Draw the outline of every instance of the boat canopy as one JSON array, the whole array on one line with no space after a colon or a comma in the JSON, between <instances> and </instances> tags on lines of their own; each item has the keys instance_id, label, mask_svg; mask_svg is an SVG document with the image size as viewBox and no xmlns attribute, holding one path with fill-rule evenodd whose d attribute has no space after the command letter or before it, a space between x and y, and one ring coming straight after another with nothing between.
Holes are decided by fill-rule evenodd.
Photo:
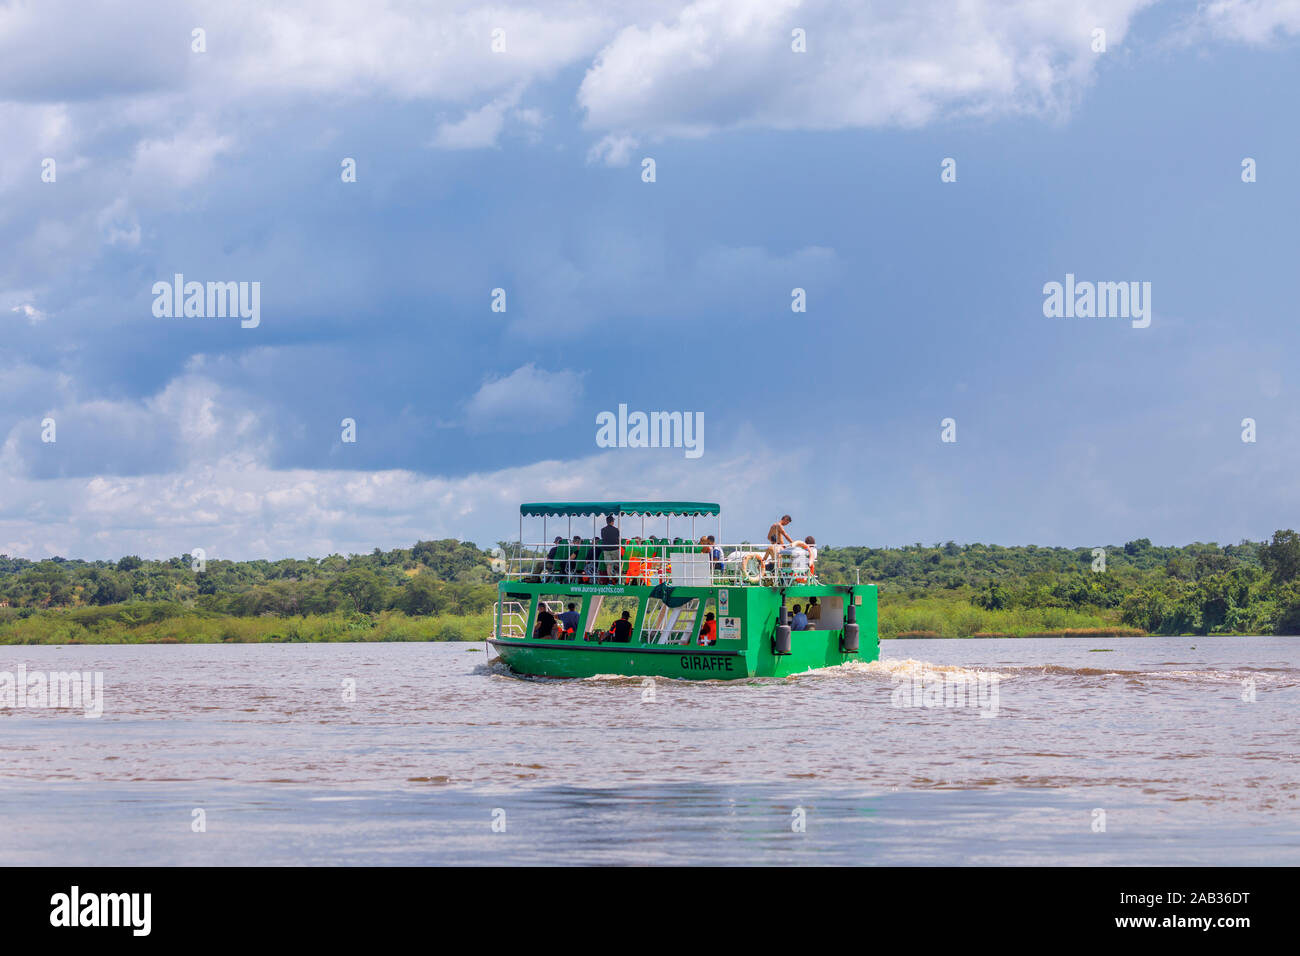
<instances>
[{"instance_id":1,"label":"boat canopy","mask_svg":"<svg viewBox=\"0 0 1300 956\"><path fill-rule=\"evenodd\" d=\"M520 515L545 517L560 516L580 516L605 514L647 516L691 516L718 515L721 507L716 503L681 501L616 501L612 502L573 502L529 503L520 505Z\"/></svg>"}]
</instances>

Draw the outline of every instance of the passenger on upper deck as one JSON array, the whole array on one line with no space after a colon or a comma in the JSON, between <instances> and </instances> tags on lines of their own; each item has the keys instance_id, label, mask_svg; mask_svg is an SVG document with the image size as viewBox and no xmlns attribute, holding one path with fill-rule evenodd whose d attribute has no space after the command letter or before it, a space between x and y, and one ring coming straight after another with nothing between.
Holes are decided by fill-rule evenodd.
<instances>
[{"instance_id":1,"label":"passenger on upper deck","mask_svg":"<svg viewBox=\"0 0 1300 956\"><path fill-rule=\"evenodd\" d=\"M714 563L715 570L720 573L724 570L724 562L722 549L716 545L716 541L714 535L707 535L707 542L710 556Z\"/></svg>"},{"instance_id":2,"label":"passenger on upper deck","mask_svg":"<svg viewBox=\"0 0 1300 956\"><path fill-rule=\"evenodd\" d=\"M792 539L785 529L785 526L791 522L791 516L787 514L782 516L780 520L774 523L769 529L769 541L775 534L777 543L792 543Z\"/></svg>"},{"instance_id":3,"label":"passenger on upper deck","mask_svg":"<svg viewBox=\"0 0 1300 956\"><path fill-rule=\"evenodd\" d=\"M769 534L769 545L762 557L762 563L765 569L771 571L775 571L776 561L781 549L779 540L777 534Z\"/></svg>"},{"instance_id":4,"label":"passenger on upper deck","mask_svg":"<svg viewBox=\"0 0 1300 956\"><path fill-rule=\"evenodd\" d=\"M815 568L817 557L817 549L814 537L809 534L803 542L799 541L792 542L792 548L802 548L808 552L810 570L815 573Z\"/></svg>"},{"instance_id":5,"label":"passenger on upper deck","mask_svg":"<svg viewBox=\"0 0 1300 956\"><path fill-rule=\"evenodd\" d=\"M580 577L583 569L580 564L579 556L582 548L582 537L574 534L568 553L565 569L567 579L571 582Z\"/></svg>"},{"instance_id":6,"label":"passenger on upper deck","mask_svg":"<svg viewBox=\"0 0 1300 956\"><path fill-rule=\"evenodd\" d=\"M614 515L607 515L605 527L601 531L601 583L609 583L610 578L616 583L619 579L620 536Z\"/></svg>"},{"instance_id":7,"label":"passenger on upper deck","mask_svg":"<svg viewBox=\"0 0 1300 956\"><path fill-rule=\"evenodd\" d=\"M546 561L543 570L543 580L549 580L554 577L558 577L556 562L560 552L560 547L563 543L563 538L560 536L556 536L552 546L547 553Z\"/></svg>"}]
</instances>

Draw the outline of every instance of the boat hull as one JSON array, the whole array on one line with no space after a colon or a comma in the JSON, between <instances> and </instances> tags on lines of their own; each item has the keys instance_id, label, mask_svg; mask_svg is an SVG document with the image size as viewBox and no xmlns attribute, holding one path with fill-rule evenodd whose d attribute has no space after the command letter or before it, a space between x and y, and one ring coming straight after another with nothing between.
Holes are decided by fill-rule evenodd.
<instances>
[{"instance_id":1,"label":"boat hull","mask_svg":"<svg viewBox=\"0 0 1300 956\"><path fill-rule=\"evenodd\" d=\"M726 617L721 618L720 638L712 645L699 645L699 623L684 630L691 643L669 644L645 639L646 601L654 592L650 589L631 586L601 589L640 600L641 606L635 618L634 639L624 644L598 637L587 627L565 640L505 633L500 623L489 642L506 666L521 675L562 678L583 678L604 675L702 680L729 680L762 677L783 677L853 661L868 662L879 659L874 586L843 587L809 586L779 592L768 588L730 588L725 594ZM851 602L857 614L858 648L845 651L846 623L823 620L820 626L790 632L788 653L778 653L774 637L782 601L797 603L813 596L845 606ZM555 585L514 585L516 599L530 598L529 610L519 616L528 623L521 633L532 635L540 597L544 591L555 592ZM684 599L706 598L717 589L678 589ZM590 590L575 588L562 596L564 602L591 598ZM582 604L582 619L587 623L589 604ZM532 594L517 591L524 587Z\"/></svg>"},{"instance_id":2,"label":"boat hull","mask_svg":"<svg viewBox=\"0 0 1300 956\"><path fill-rule=\"evenodd\" d=\"M789 654L752 654L745 650L717 650L713 648L649 648L629 644L542 643L538 641L489 640L502 662L517 674L550 678L592 678L599 675L609 675L686 680L733 680L763 676L779 678L852 661L868 662L880 658L880 648L874 637L863 640L857 654L840 653L839 639L829 639L824 632L802 632L792 636Z\"/></svg>"}]
</instances>

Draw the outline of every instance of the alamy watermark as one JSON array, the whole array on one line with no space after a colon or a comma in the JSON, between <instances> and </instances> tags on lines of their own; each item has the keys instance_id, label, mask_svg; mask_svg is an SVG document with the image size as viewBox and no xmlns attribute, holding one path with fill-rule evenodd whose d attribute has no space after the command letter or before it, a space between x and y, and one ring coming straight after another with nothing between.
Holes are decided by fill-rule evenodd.
<instances>
[{"instance_id":1,"label":"alamy watermark","mask_svg":"<svg viewBox=\"0 0 1300 956\"><path fill-rule=\"evenodd\" d=\"M605 410L596 415L596 445L602 448L685 448L684 458L699 459L704 452L704 412L653 411L648 413L640 411L628 412L626 404L619 404L617 414Z\"/></svg>"},{"instance_id":2,"label":"alamy watermark","mask_svg":"<svg viewBox=\"0 0 1300 956\"><path fill-rule=\"evenodd\" d=\"M242 328L257 328L260 324L260 281L186 282L182 273L175 273L172 282L161 280L154 283L151 290L155 297L152 308L153 316L161 318L211 318L240 317Z\"/></svg>"},{"instance_id":3,"label":"alamy watermark","mask_svg":"<svg viewBox=\"0 0 1300 956\"><path fill-rule=\"evenodd\" d=\"M1066 317L1071 318L1132 318L1132 328L1147 328L1151 321L1151 282L1104 282L1076 281L1073 273L1067 273L1064 284L1052 280L1043 286L1044 301L1043 315L1050 318Z\"/></svg>"},{"instance_id":4,"label":"alamy watermark","mask_svg":"<svg viewBox=\"0 0 1300 956\"><path fill-rule=\"evenodd\" d=\"M68 893L56 893L50 898L51 910L49 921L52 927L128 927L136 937L148 936L151 931L151 893L104 893L82 892L79 886L73 885Z\"/></svg>"},{"instance_id":5,"label":"alamy watermark","mask_svg":"<svg viewBox=\"0 0 1300 956\"><path fill-rule=\"evenodd\" d=\"M65 709L81 709L85 718L99 718L103 712L103 672L59 672L28 671L25 665L20 665L17 672L0 671L0 708Z\"/></svg>"},{"instance_id":6,"label":"alamy watermark","mask_svg":"<svg viewBox=\"0 0 1300 956\"><path fill-rule=\"evenodd\" d=\"M928 672L922 675L909 676L894 675L895 686L891 696L891 706L898 708L918 707L935 708L966 708L979 709L981 717L997 717L999 708L999 675L993 674L957 675Z\"/></svg>"}]
</instances>

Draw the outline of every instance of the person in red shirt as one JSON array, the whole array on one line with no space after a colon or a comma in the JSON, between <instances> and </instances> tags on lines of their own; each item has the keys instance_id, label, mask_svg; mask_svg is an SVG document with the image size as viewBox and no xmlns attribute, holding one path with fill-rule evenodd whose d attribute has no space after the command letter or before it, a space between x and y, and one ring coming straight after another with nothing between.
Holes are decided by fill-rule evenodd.
<instances>
[{"instance_id":1,"label":"person in red shirt","mask_svg":"<svg viewBox=\"0 0 1300 956\"><path fill-rule=\"evenodd\" d=\"M701 628L698 641L700 646L716 644L717 637L715 617L712 611L705 614L705 620Z\"/></svg>"}]
</instances>

